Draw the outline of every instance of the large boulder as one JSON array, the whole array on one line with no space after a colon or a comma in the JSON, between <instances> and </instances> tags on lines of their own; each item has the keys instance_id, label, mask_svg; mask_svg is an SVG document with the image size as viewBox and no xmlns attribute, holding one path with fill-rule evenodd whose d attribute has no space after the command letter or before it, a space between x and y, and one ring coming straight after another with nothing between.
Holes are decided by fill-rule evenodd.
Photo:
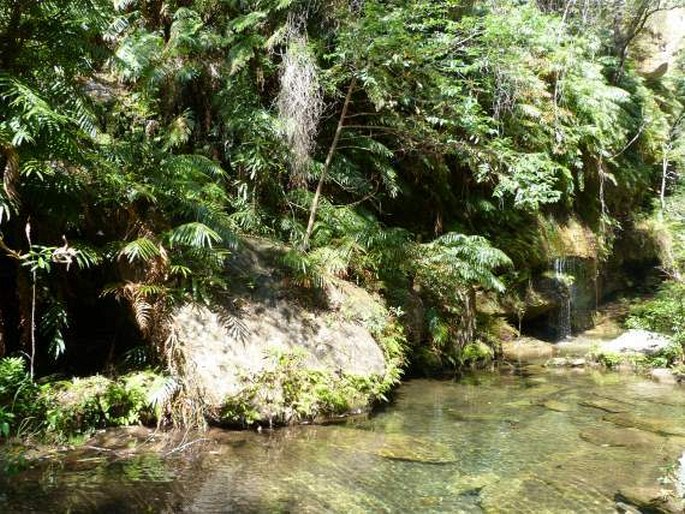
<instances>
[{"instance_id":1,"label":"large boulder","mask_svg":"<svg viewBox=\"0 0 685 514\"><path fill-rule=\"evenodd\" d=\"M257 374L273 364L271 356L290 351L299 351L305 353L305 364L309 369L362 376L383 375L385 368L384 354L366 327L355 320L344 320L329 312L313 312L305 308L279 300L272 305L253 303L244 305L235 321L226 321L226 316L218 309L188 304L179 309L174 316L174 324L178 340L183 344L185 356L190 359L205 392L205 401L211 405L219 405L228 397L239 393L244 387L246 378Z\"/></svg>"},{"instance_id":2,"label":"large boulder","mask_svg":"<svg viewBox=\"0 0 685 514\"><path fill-rule=\"evenodd\" d=\"M671 343L671 339L664 335L645 330L635 329L630 329L620 336L614 339L602 343L599 348L601 353L636 353L646 355L654 355L666 350Z\"/></svg>"},{"instance_id":3,"label":"large boulder","mask_svg":"<svg viewBox=\"0 0 685 514\"><path fill-rule=\"evenodd\" d=\"M294 286L278 259L278 249L255 242L249 242L234 258L228 275L234 284L235 295L211 305L185 304L173 314L172 332L182 351L186 362L184 368L202 393L204 403L210 411L217 412L229 401L248 402L258 412L257 418L266 411L264 407L254 403L270 403L269 417L291 418L273 411L273 404L278 402L278 409L290 408L284 404L284 381L287 373L295 373L298 387L309 387L309 372L319 382L302 393L317 395L322 385L335 385L347 376L346 391L353 390L358 380L361 389L369 380L381 382L395 371L372 334L379 335L389 318L381 299L350 283L341 280L329 285L324 294L312 295L312 291ZM343 399L339 402L353 409L364 408L369 394ZM281 369L270 375L282 362L287 362L287 369ZM281 357L294 355L298 358L289 360Z\"/></svg>"},{"instance_id":4,"label":"large boulder","mask_svg":"<svg viewBox=\"0 0 685 514\"><path fill-rule=\"evenodd\" d=\"M637 46L632 49L638 62L638 68L642 74L650 78L661 78L668 70L673 68L679 53L682 49L685 36L685 8L676 8L657 12L651 16L647 23L647 30L642 31L637 42Z\"/></svg>"}]
</instances>

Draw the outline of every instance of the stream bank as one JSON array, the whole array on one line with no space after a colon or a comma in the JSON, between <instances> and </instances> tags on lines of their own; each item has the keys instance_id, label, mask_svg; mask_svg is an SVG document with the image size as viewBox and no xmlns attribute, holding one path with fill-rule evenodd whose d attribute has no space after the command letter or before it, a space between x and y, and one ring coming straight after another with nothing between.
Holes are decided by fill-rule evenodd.
<instances>
[{"instance_id":1,"label":"stream bank","mask_svg":"<svg viewBox=\"0 0 685 514\"><path fill-rule=\"evenodd\" d=\"M592 369L552 369L536 364L524 364L504 371L468 373L459 381L413 380L399 386L394 404L369 416L360 416L329 425L294 426L275 430L233 432L213 429L200 437L188 436L185 441L193 443L181 452L172 451L181 441L160 448L145 442L149 433L139 433L137 448L131 448L128 429L103 432L79 450L35 463L11 476L0 476L0 508L5 512L43 511L58 506L64 511L152 512L360 512L379 511L390 512L477 513L545 511L550 513L581 512L681 512L677 492L678 462L685 447L685 390L669 384L659 384L635 375Z\"/></svg>"}]
</instances>

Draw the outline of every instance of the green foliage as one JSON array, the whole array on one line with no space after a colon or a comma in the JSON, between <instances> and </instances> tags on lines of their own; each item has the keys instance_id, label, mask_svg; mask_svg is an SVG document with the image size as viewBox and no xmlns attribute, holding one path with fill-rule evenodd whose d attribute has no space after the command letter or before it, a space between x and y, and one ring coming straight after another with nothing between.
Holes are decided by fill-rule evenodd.
<instances>
[{"instance_id":1,"label":"green foliage","mask_svg":"<svg viewBox=\"0 0 685 514\"><path fill-rule=\"evenodd\" d=\"M270 427L295 422L309 421L347 413L354 407L366 406L371 401L385 398L383 395L398 377L394 376L368 378L307 369L304 362L304 354L297 351L276 352L272 357L271 366L252 377L246 377L243 390L237 395L227 399L218 416L219 421L224 424L250 426L259 423L267 423Z\"/></svg>"},{"instance_id":2,"label":"green foliage","mask_svg":"<svg viewBox=\"0 0 685 514\"><path fill-rule=\"evenodd\" d=\"M43 385L40 393L42 400L47 406L45 414L45 430L48 435L56 439L71 437L76 434L88 434L97 429L111 426L132 425L141 423L152 424L160 417L165 399L161 399L159 383L165 383L164 377L151 372L136 372L114 380L101 376L82 378L76 378L70 381L54 382Z\"/></svg>"},{"instance_id":3,"label":"green foliage","mask_svg":"<svg viewBox=\"0 0 685 514\"><path fill-rule=\"evenodd\" d=\"M665 284L651 300L639 303L632 307L626 323L627 328L638 328L657 331L668 334L677 334L685 329L685 285L678 282L670 282Z\"/></svg>"},{"instance_id":4,"label":"green foliage","mask_svg":"<svg viewBox=\"0 0 685 514\"><path fill-rule=\"evenodd\" d=\"M644 79L636 71L627 51L653 3L632 1L621 8L624 22L616 26L613 13L597 4L590 24L581 24L580 4L558 2L394 0L301 3L288 0L167 3L52 0L48 2L11 2L0 5L0 252L11 266L8 297L23 296L14 319L31 318L24 285L35 286L38 355L68 356L75 300L91 305L108 294L127 304L150 348L164 350L166 320L177 302L206 300L232 290L224 275L226 261L244 233L265 237L283 248L283 261L294 284L322 291L341 279L352 280L385 296L391 306L422 302L427 339L412 350L454 368L485 357L483 323L476 319L477 294L521 287L547 264L549 247L541 219L578 219L596 233L599 257L607 257L619 228L643 208L666 169L666 193L673 193L673 175L683 163L683 71L662 79ZM309 89L299 92L325 109L304 112L278 108L286 82L285 65L304 56ZM378 330L395 370L400 368L403 335L398 327ZM297 115L305 115L299 133L301 160L295 166L282 128ZM667 312L678 312L665 298L636 317L646 326L666 325ZM321 392L321 405L337 405L316 383L319 378L298 377L293 389ZM305 233L319 178L321 196L310 242ZM328 408L311 401L290 407L295 417ZM682 259L676 241L667 268L674 274ZM11 348L19 350L30 327L18 327ZM127 395L113 388L110 405L125 405ZM121 421L137 409L125 407L110 417ZM98 412L92 423L109 423L99 399ZM676 212L663 223L673 227L679 220ZM263 378L285 384L283 375Z\"/></svg>"},{"instance_id":5,"label":"green foliage","mask_svg":"<svg viewBox=\"0 0 685 514\"><path fill-rule=\"evenodd\" d=\"M626 322L627 328L636 328L654 331L670 335L674 338L675 343L685 348L685 284L678 282L666 282L652 299L639 303L631 308L631 312Z\"/></svg>"},{"instance_id":6,"label":"green foliage","mask_svg":"<svg viewBox=\"0 0 685 514\"><path fill-rule=\"evenodd\" d=\"M451 292L460 287L473 287L480 286L486 289L503 292L505 287L495 274L495 270L503 268L511 265L511 260L501 251L492 247L485 238L478 236L468 236L461 234L449 233L438 238L433 242L422 245L418 248L417 280L440 296L449 296Z\"/></svg>"},{"instance_id":7,"label":"green foliage","mask_svg":"<svg viewBox=\"0 0 685 514\"><path fill-rule=\"evenodd\" d=\"M674 342L662 350L650 355L628 352L624 353L606 352L600 351L596 349L591 350L588 357L599 364L610 369L614 369L622 365L626 365L638 371L649 370L655 368L677 368L682 365L685 354L680 343Z\"/></svg>"},{"instance_id":8,"label":"green foliage","mask_svg":"<svg viewBox=\"0 0 685 514\"><path fill-rule=\"evenodd\" d=\"M602 352L597 348L593 348L588 354L589 358L603 366L610 369L614 369L627 360L626 357L618 353L612 352Z\"/></svg>"},{"instance_id":9,"label":"green foliage","mask_svg":"<svg viewBox=\"0 0 685 514\"><path fill-rule=\"evenodd\" d=\"M495 357L493 348L481 341L476 341L467 344L462 350L460 354L461 366L467 365L476 366L480 364L493 361Z\"/></svg>"},{"instance_id":10,"label":"green foliage","mask_svg":"<svg viewBox=\"0 0 685 514\"><path fill-rule=\"evenodd\" d=\"M25 360L20 357L5 357L0 360L0 431L3 437L7 437L11 434L15 434L21 426L29 427L28 425L37 426L40 422L38 418L41 414L42 406L38 397L38 389L36 385L31 379L26 369Z\"/></svg>"}]
</instances>

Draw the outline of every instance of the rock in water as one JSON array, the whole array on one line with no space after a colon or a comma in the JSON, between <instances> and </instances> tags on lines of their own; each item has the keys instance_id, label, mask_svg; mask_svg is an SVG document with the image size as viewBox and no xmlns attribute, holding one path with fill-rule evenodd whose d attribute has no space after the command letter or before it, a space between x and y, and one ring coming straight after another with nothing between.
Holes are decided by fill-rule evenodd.
<instances>
[{"instance_id":1,"label":"rock in water","mask_svg":"<svg viewBox=\"0 0 685 514\"><path fill-rule=\"evenodd\" d=\"M602 343L599 348L600 352L605 353L640 353L646 355L654 355L666 349L671 343L671 339L664 335L644 330L635 329L631 329L615 339Z\"/></svg>"},{"instance_id":2,"label":"rock in water","mask_svg":"<svg viewBox=\"0 0 685 514\"><path fill-rule=\"evenodd\" d=\"M674 514L683 512L682 507L668 492L657 487L649 488L634 487L621 489L616 495L615 498L618 504L628 507L635 507L638 512L661 514ZM634 512L629 509L622 512Z\"/></svg>"}]
</instances>

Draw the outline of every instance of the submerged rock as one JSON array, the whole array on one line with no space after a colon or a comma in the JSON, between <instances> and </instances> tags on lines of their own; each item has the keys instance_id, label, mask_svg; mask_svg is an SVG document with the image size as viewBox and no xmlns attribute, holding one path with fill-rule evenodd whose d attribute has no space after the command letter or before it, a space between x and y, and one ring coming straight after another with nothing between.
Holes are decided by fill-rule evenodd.
<instances>
[{"instance_id":1,"label":"submerged rock","mask_svg":"<svg viewBox=\"0 0 685 514\"><path fill-rule=\"evenodd\" d=\"M453 451L448 447L440 443L409 436L398 434L386 434L383 439L382 445L375 453L379 456L387 459L427 464L446 464L456 462L456 457Z\"/></svg>"},{"instance_id":2,"label":"submerged rock","mask_svg":"<svg viewBox=\"0 0 685 514\"><path fill-rule=\"evenodd\" d=\"M482 489L497 483L501 480L501 477L491 472L474 475L460 475L455 479L453 483L448 486L450 493L456 496L461 496L480 493Z\"/></svg>"},{"instance_id":3,"label":"submerged rock","mask_svg":"<svg viewBox=\"0 0 685 514\"><path fill-rule=\"evenodd\" d=\"M552 399L548 399L541 403L541 406L549 410L557 412L568 412L573 410L573 406L567 403Z\"/></svg>"},{"instance_id":4,"label":"submerged rock","mask_svg":"<svg viewBox=\"0 0 685 514\"><path fill-rule=\"evenodd\" d=\"M610 413L620 413L629 411L632 407L630 405L607 398L595 398L593 399L585 400L580 402L579 405L596 409Z\"/></svg>"},{"instance_id":5,"label":"submerged rock","mask_svg":"<svg viewBox=\"0 0 685 514\"><path fill-rule=\"evenodd\" d=\"M556 357L547 361L545 364L546 367L557 368L581 368L585 366L587 362L584 358L562 357Z\"/></svg>"},{"instance_id":6,"label":"submerged rock","mask_svg":"<svg viewBox=\"0 0 685 514\"><path fill-rule=\"evenodd\" d=\"M315 432L325 435L333 446L348 451L360 452L390 460L403 461L424 464L449 464L458 461L455 453L451 448L443 443L427 438L413 436L401 433L389 433L350 429L345 427L327 427L327 430L319 430Z\"/></svg>"},{"instance_id":7,"label":"submerged rock","mask_svg":"<svg viewBox=\"0 0 685 514\"><path fill-rule=\"evenodd\" d=\"M676 436L685 437L685 426L681 426L676 420L671 419L647 418L640 417L629 413L619 413L615 414L609 414L602 417L602 420L606 421L618 426L633 428L646 431L665 436Z\"/></svg>"},{"instance_id":8,"label":"submerged rock","mask_svg":"<svg viewBox=\"0 0 685 514\"><path fill-rule=\"evenodd\" d=\"M671 339L664 335L644 330L635 329L631 329L615 339L602 343L599 347L599 353L638 353L646 355L654 355L666 349L671 343Z\"/></svg>"},{"instance_id":9,"label":"submerged rock","mask_svg":"<svg viewBox=\"0 0 685 514\"><path fill-rule=\"evenodd\" d=\"M666 491L658 487L649 488L641 487L635 487L620 489L615 497L616 501L621 504L631 506L637 508L638 512L657 514L674 514L683 512L683 505L679 502L675 500L669 491ZM626 512L632 512L628 510Z\"/></svg>"},{"instance_id":10,"label":"submerged rock","mask_svg":"<svg viewBox=\"0 0 685 514\"><path fill-rule=\"evenodd\" d=\"M656 434L630 428L615 428L607 427L605 428L591 428L584 430L579 434L581 439L585 441L600 447L619 447L647 449L652 448L656 449L664 445L664 438Z\"/></svg>"}]
</instances>

